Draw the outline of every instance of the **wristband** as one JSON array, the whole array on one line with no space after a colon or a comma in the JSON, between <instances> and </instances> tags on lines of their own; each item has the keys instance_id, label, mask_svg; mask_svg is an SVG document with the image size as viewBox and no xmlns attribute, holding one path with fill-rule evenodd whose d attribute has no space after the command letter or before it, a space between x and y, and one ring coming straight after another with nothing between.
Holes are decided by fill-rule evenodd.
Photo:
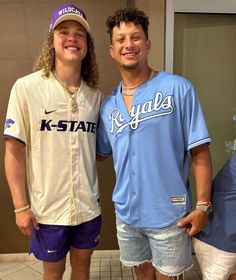
<instances>
[{"instance_id":1,"label":"wristband","mask_svg":"<svg viewBox=\"0 0 236 280\"><path fill-rule=\"evenodd\" d=\"M208 202L204 201L198 201L197 200L196 205L208 205L212 203L209 201Z\"/></svg>"},{"instance_id":2,"label":"wristband","mask_svg":"<svg viewBox=\"0 0 236 280\"><path fill-rule=\"evenodd\" d=\"M196 205L196 209L199 210L200 210L209 215L212 211L212 206L211 202L209 202L197 201Z\"/></svg>"},{"instance_id":3,"label":"wristband","mask_svg":"<svg viewBox=\"0 0 236 280\"><path fill-rule=\"evenodd\" d=\"M31 206L27 205L21 208L16 209L15 208L14 213L19 213L29 209L30 207Z\"/></svg>"}]
</instances>

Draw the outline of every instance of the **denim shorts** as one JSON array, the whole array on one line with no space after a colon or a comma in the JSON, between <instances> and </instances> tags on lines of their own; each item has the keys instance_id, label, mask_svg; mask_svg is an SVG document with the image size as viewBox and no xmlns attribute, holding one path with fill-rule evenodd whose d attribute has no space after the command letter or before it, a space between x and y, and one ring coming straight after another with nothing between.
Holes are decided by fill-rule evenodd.
<instances>
[{"instance_id":1,"label":"denim shorts","mask_svg":"<svg viewBox=\"0 0 236 280\"><path fill-rule=\"evenodd\" d=\"M92 249L98 244L100 232L101 224L101 216L99 216L94 219L76 226L67 226L51 225L39 224L39 230L34 230L34 236L31 241L29 253L31 253L38 259L42 261L51 262L56 262L61 260L65 258L71 247L78 249Z\"/></svg>"},{"instance_id":2,"label":"denim shorts","mask_svg":"<svg viewBox=\"0 0 236 280\"><path fill-rule=\"evenodd\" d=\"M180 228L175 224L159 229L141 228L137 229L130 226L117 219L117 234L122 264L126 266L137 266L145 262L152 262L153 266L162 274L168 276L178 276L189 270L192 266L192 252L191 239L187 234L185 228Z\"/></svg>"}]
</instances>

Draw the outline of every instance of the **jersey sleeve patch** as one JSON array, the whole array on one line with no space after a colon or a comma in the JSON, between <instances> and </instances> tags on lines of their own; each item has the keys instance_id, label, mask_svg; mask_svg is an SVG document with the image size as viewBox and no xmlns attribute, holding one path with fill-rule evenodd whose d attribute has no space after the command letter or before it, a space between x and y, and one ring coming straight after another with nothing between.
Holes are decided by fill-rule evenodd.
<instances>
[{"instance_id":1,"label":"jersey sleeve patch","mask_svg":"<svg viewBox=\"0 0 236 280\"><path fill-rule=\"evenodd\" d=\"M13 124L14 126L15 121L11 119L7 119L5 123L5 129L6 129L10 128Z\"/></svg>"},{"instance_id":2,"label":"jersey sleeve patch","mask_svg":"<svg viewBox=\"0 0 236 280\"><path fill-rule=\"evenodd\" d=\"M179 195L177 196L173 196L171 197L171 201L172 205L186 204L186 195Z\"/></svg>"}]
</instances>

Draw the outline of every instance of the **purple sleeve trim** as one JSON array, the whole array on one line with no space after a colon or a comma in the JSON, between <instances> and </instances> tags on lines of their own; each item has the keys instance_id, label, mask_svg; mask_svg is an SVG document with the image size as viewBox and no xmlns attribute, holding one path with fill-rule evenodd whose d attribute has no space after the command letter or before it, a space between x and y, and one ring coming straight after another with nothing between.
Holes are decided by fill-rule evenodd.
<instances>
[{"instance_id":1,"label":"purple sleeve trim","mask_svg":"<svg viewBox=\"0 0 236 280\"><path fill-rule=\"evenodd\" d=\"M12 139L17 141L25 145L26 145L26 143L18 138L15 137L10 135L4 134L3 133L3 138L6 139Z\"/></svg>"}]
</instances>

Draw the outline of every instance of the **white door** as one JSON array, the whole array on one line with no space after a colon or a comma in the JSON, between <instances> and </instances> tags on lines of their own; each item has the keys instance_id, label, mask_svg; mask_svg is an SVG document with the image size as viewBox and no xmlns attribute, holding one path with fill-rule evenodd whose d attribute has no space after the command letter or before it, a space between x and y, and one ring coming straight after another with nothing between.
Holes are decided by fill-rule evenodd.
<instances>
[{"instance_id":1,"label":"white door","mask_svg":"<svg viewBox=\"0 0 236 280\"><path fill-rule=\"evenodd\" d=\"M196 88L205 115L209 130L212 139L211 150L213 161L214 175L218 170L229 157L231 153L235 148L236 130L236 23L236 0L218 0L167 0L166 35L166 48L165 67L167 71L173 72L184 76L191 80Z\"/></svg>"}]
</instances>

